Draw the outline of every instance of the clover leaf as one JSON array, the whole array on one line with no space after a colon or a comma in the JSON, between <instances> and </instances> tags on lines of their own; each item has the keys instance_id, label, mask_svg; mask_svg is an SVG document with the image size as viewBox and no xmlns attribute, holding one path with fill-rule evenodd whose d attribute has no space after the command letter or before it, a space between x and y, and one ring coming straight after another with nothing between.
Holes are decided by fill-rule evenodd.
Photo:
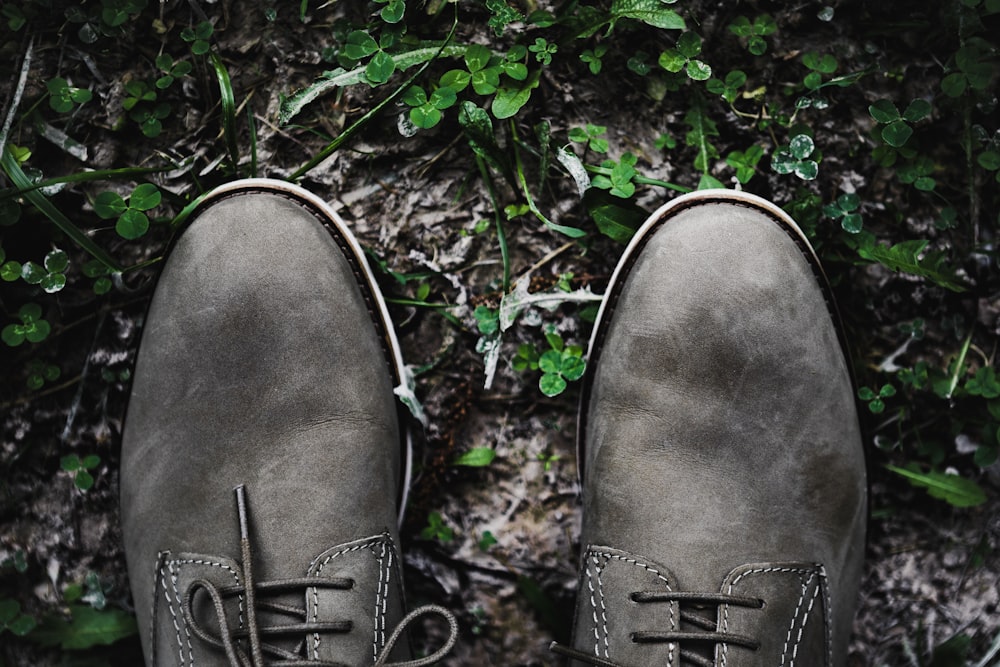
<instances>
[{"instance_id":1,"label":"clover leaf","mask_svg":"<svg viewBox=\"0 0 1000 667\"><path fill-rule=\"evenodd\" d=\"M708 80L711 76L712 70L708 64L695 57L701 53L702 47L702 41L700 36L693 32L683 32L678 39L675 48L662 52L658 60L660 67L675 74L683 69L688 77L693 80L700 81Z\"/></svg>"},{"instance_id":2,"label":"clover leaf","mask_svg":"<svg viewBox=\"0 0 1000 667\"><path fill-rule=\"evenodd\" d=\"M0 339L9 346L16 347L20 345L26 340L32 343L39 343L48 336L51 330L51 326L42 316L42 308L36 303L26 303L19 309L18 314L21 322L9 324L0 331Z\"/></svg>"},{"instance_id":3,"label":"clover leaf","mask_svg":"<svg viewBox=\"0 0 1000 667\"><path fill-rule=\"evenodd\" d=\"M854 193L846 193L839 196L835 202L824 207L823 210L824 214L831 218L840 220L842 228L849 233L854 234L861 232L863 221L861 215L857 211L860 206L860 199L858 195Z\"/></svg>"},{"instance_id":4,"label":"clover leaf","mask_svg":"<svg viewBox=\"0 0 1000 667\"><path fill-rule=\"evenodd\" d=\"M931 104L922 99L915 99L907 107L905 111L901 114L893 102L887 99L881 99L869 106L869 113L881 126L881 136L889 145L898 148L904 145L914 132L908 123L914 123L928 116L931 112Z\"/></svg>"},{"instance_id":5,"label":"clover leaf","mask_svg":"<svg viewBox=\"0 0 1000 667\"><path fill-rule=\"evenodd\" d=\"M52 109L60 113L65 113L71 111L75 106L84 104L92 99L92 92L88 89L72 88L64 78L56 77L46 82L46 87L49 93L49 104Z\"/></svg>"},{"instance_id":6,"label":"clover leaf","mask_svg":"<svg viewBox=\"0 0 1000 667\"><path fill-rule=\"evenodd\" d=\"M786 174L793 173L798 177L804 180L814 180L818 174L818 163L810 158L814 152L815 146L813 139L805 134L799 134L791 139L789 145L778 150L772 157L772 169L779 174Z\"/></svg>"},{"instance_id":7,"label":"clover leaf","mask_svg":"<svg viewBox=\"0 0 1000 667\"><path fill-rule=\"evenodd\" d=\"M116 192L108 191L100 193L95 199L93 204L96 213L103 219L117 219L115 227L118 234L124 238L131 240L141 237L149 230L149 219L145 212L154 208L160 204L162 195L155 185L146 183L138 186L129 196L127 201Z\"/></svg>"}]
</instances>

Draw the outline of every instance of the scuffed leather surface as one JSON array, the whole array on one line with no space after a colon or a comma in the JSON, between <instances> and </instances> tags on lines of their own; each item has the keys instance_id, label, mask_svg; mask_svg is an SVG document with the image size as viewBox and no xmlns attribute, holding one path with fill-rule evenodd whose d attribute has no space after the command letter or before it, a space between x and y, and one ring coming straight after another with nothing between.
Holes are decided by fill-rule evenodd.
<instances>
[{"instance_id":1,"label":"scuffed leather surface","mask_svg":"<svg viewBox=\"0 0 1000 667\"><path fill-rule=\"evenodd\" d=\"M607 545L667 565L683 591L718 592L726 574L748 563L801 562L824 566L832 603L830 634L836 666L844 663L862 563L867 507L865 465L850 376L822 289L797 243L774 219L752 206L712 202L680 210L652 231L599 325L606 328L590 385L583 438L584 488L583 545ZM783 637L788 628L771 628Z\"/></svg>"},{"instance_id":2,"label":"scuffed leather surface","mask_svg":"<svg viewBox=\"0 0 1000 667\"><path fill-rule=\"evenodd\" d=\"M318 219L298 202L277 194L260 192L235 194L210 204L182 235L166 261L145 324L123 436L121 498L126 554L144 649L151 654L151 618L159 552L210 554L214 558L239 558L239 535L232 488L246 484L257 581L304 576L312 560L335 545L374 535L395 536L400 437L391 382L381 344L350 263ZM349 664L372 662L368 646L362 656L338 656Z\"/></svg>"}]
</instances>

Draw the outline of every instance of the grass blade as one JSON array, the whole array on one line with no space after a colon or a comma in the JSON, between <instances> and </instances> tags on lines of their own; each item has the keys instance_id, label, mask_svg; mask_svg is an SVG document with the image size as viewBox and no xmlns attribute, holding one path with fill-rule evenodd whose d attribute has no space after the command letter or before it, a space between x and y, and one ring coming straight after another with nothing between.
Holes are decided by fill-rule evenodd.
<instances>
[{"instance_id":1,"label":"grass blade","mask_svg":"<svg viewBox=\"0 0 1000 667\"><path fill-rule=\"evenodd\" d=\"M349 71L342 68L324 73L321 78L303 90L282 101L279 117L280 124L284 125L301 112L303 108L320 96L332 89L366 82L365 65ZM454 33L454 28L440 47L426 47L391 56L397 71L404 71L417 64L424 64L418 75L423 71L427 64L441 57L458 57L463 55L468 47L463 45L447 46ZM406 84L412 83L413 77Z\"/></svg>"},{"instance_id":2,"label":"grass blade","mask_svg":"<svg viewBox=\"0 0 1000 667\"><path fill-rule=\"evenodd\" d=\"M293 182L297 180L336 151L359 131L383 109L398 98L404 91L408 90L414 81L423 74L434 60L444 53L447 45L453 37L458 24L456 14L450 32L440 47L436 49L436 54L424 62L422 66L391 94L347 128L315 156L289 176L288 180Z\"/></svg>"},{"instance_id":3,"label":"grass blade","mask_svg":"<svg viewBox=\"0 0 1000 667\"><path fill-rule=\"evenodd\" d=\"M220 87L220 99L222 110L222 118L223 132L234 173L238 173L238 166L239 156L236 139L235 115L236 109L234 94L228 72L224 64L214 51L211 54L211 61Z\"/></svg>"},{"instance_id":4,"label":"grass blade","mask_svg":"<svg viewBox=\"0 0 1000 667\"><path fill-rule=\"evenodd\" d=\"M72 222L46 197L38 190L32 188L32 184L15 159L8 146L3 145L0 160L0 166L16 187L24 193L24 197L41 212L75 243L113 272L120 273L123 269L113 258Z\"/></svg>"},{"instance_id":5,"label":"grass blade","mask_svg":"<svg viewBox=\"0 0 1000 667\"><path fill-rule=\"evenodd\" d=\"M57 185L105 180L122 179L155 173L161 173L169 169L165 167L129 167L114 169L85 171L58 177L43 180L24 188L8 188L0 192L0 200L6 199L17 196L22 196L29 191L42 189Z\"/></svg>"}]
</instances>

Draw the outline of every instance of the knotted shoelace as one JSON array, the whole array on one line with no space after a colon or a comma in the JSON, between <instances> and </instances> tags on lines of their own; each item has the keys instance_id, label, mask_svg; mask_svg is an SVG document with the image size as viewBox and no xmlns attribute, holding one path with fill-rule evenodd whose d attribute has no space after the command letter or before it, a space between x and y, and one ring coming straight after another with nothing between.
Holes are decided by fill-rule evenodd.
<instances>
[{"instance_id":1,"label":"knotted shoelace","mask_svg":"<svg viewBox=\"0 0 1000 667\"><path fill-rule=\"evenodd\" d=\"M748 636L718 631L717 622L704 616L682 609L680 615L681 621L700 629L685 631L634 631L630 638L635 643L676 643L682 646L679 651L681 662L702 667L713 667L715 662L685 649L683 644L732 644L756 650L760 643ZM686 605L716 606L729 605L758 609L764 607L764 601L758 598L718 594L707 594L678 591L665 591L658 590L633 592L629 598L637 603L677 602ZM586 663L602 667L627 667L613 660L585 652L553 642L549 647L553 652Z\"/></svg>"},{"instance_id":2,"label":"knotted shoelace","mask_svg":"<svg viewBox=\"0 0 1000 667\"><path fill-rule=\"evenodd\" d=\"M351 590L355 582L348 578L316 578L308 577L281 579L267 582L255 582L253 572L253 553L249 534L244 486L235 489L240 528L242 585L219 586L205 579L197 579L188 586L182 602L183 615L193 635L202 641L226 654L230 667L267 667L274 664L283 667L349 667L341 663L304 658L302 652L308 635L322 633L349 633L352 629L351 621L308 622L306 609L260 598L312 588ZM375 659L372 667L419 667L432 664L447 655L455 645L458 635L457 621L452 613L440 606L427 605L407 614L396 627ZM448 638L442 646L429 656L402 662L387 662L394 647L409 625L417 618L435 614L445 619L449 626ZM197 620L193 611L196 595L206 593L211 599L220 635L214 636ZM245 602L245 628L231 628L225 607L226 600L241 596ZM259 611L273 612L290 618L291 622L273 626L261 626L256 618ZM295 637L302 638L293 651L264 641L267 637Z\"/></svg>"}]
</instances>

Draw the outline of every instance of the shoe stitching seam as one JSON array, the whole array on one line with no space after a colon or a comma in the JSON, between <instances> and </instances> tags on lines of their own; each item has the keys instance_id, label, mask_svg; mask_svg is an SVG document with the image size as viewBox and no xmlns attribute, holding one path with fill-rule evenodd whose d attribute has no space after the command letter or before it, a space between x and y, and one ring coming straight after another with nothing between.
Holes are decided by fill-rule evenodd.
<instances>
[{"instance_id":1,"label":"shoe stitching seam","mask_svg":"<svg viewBox=\"0 0 1000 667\"><path fill-rule=\"evenodd\" d=\"M768 568L758 568L741 573L728 585L727 594L732 594L734 588L744 577L755 574L784 573L792 573L799 574L812 573L813 570L802 568L781 568L772 567ZM722 631L727 633L729 618L729 605L723 605L723 612ZM721 652L722 654L720 667L726 667L728 656L728 643L723 642Z\"/></svg>"},{"instance_id":2,"label":"shoe stitching seam","mask_svg":"<svg viewBox=\"0 0 1000 667\"><path fill-rule=\"evenodd\" d=\"M171 615L177 641L179 660L179 664L184 665L183 640L181 636L181 630L177 620L176 613L170 597L170 589L167 584L166 579L166 569L167 561L162 560L163 555L169 552L162 552L158 555L157 562L157 570L158 574L157 578L163 590L163 596ZM150 641L155 655L157 640L156 624L152 623L150 627ZM155 619L156 593L154 589L154 595L152 604L153 610L151 617Z\"/></svg>"},{"instance_id":3,"label":"shoe stitching seam","mask_svg":"<svg viewBox=\"0 0 1000 667\"><path fill-rule=\"evenodd\" d=\"M170 559L166 564L170 567L171 581L175 600L178 605L182 604L178 586L178 579L179 565L206 565L219 568L228 571L233 577L238 586L240 582L238 575L232 567L224 563L201 559ZM195 664L190 632L186 623L184 623L184 632L189 654L189 665ZM238 619L240 628L243 628L243 595L238 595ZM181 663L185 664L183 658L183 644L178 630L178 640L181 650ZM170 610L176 626L177 617L171 604Z\"/></svg>"},{"instance_id":4,"label":"shoe stitching seam","mask_svg":"<svg viewBox=\"0 0 1000 667\"><path fill-rule=\"evenodd\" d=\"M605 652L604 657L608 658L608 643L607 620L605 612L603 589L603 584L600 574L602 570L598 563L598 555L602 556L607 560L616 560L637 566L653 574L665 584L668 590L672 590L668 579L656 569L636 559L592 549L587 552L594 555L593 559L598 576L599 591L601 595L602 611L602 617L604 622ZM675 627L674 604L669 605L669 621L671 628ZM668 667L673 659L673 648L668 659ZM595 655L597 655L597 647L595 643ZM597 619L595 610L595 624Z\"/></svg>"},{"instance_id":5,"label":"shoe stitching seam","mask_svg":"<svg viewBox=\"0 0 1000 667\"><path fill-rule=\"evenodd\" d=\"M793 613L782 649L780 666L784 667L788 656L789 645L792 641L792 635L798 620L803 601L805 600L809 585L816 574L812 572L809 577L802 581L800 595ZM805 625L807 619L812 607L812 603L815 599L815 590L814 595L811 601L808 609L799 626L799 630L794 644L792 644L792 662L788 663L788 667L793 667L798 646L801 641Z\"/></svg>"},{"instance_id":6,"label":"shoe stitching seam","mask_svg":"<svg viewBox=\"0 0 1000 667\"><path fill-rule=\"evenodd\" d=\"M348 553L367 549L374 555L372 548L376 543L391 544L392 542L391 538L387 533L370 539L359 544L340 550L329 555L322 561L316 564L316 576L318 577L324 568L331 560ZM318 588L314 588L312 598L312 618L315 619L318 615L319 599ZM318 651L320 644L320 637L318 633L313 633L313 641L311 649L313 659L318 658ZM378 603L378 590L376 593L376 610ZM380 581L381 579L381 559L379 559L380 569Z\"/></svg>"},{"instance_id":7,"label":"shoe stitching seam","mask_svg":"<svg viewBox=\"0 0 1000 667\"><path fill-rule=\"evenodd\" d=\"M599 627L595 627L595 655L600 655L601 640L603 637L603 647L604 657L607 658L609 654L609 642L607 626L607 611L603 587L602 573L607 561L602 565L599 555L595 554L593 558L594 568L597 584L598 599L600 603L600 623ZM595 623L598 623L597 610L596 604L594 613Z\"/></svg>"},{"instance_id":8,"label":"shoe stitching seam","mask_svg":"<svg viewBox=\"0 0 1000 667\"><path fill-rule=\"evenodd\" d=\"M832 625L833 621L832 608L832 600L829 593L828 580L826 570L824 564L817 564L820 578L820 585L823 595L823 601L825 606L824 613L824 622L827 648L826 653L826 660L828 667L833 664L833 648Z\"/></svg>"},{"instance_id":9,"label":"shoe stitching seam","mask_svg":"<svg viewBox=\"0 0 1000 667\"><path fill-rule=\"evenodd\" d=\"M818 598L821 586L817 585L810 600L808 607L803 615L799 630L798 636L792 650L792 660L788 667L794 667L798 649L801 644L805 628L808 622L814 607L816 599ZM816 576L815 574L810 577L810 581Z\"/></svg>"},{"instance_id":10,"label":"shoe stitching seam","mask_svg":"<svg viewBox=\"0 0 1000 667\"><path fill-rule=\"evenodd\" d=\"M391 556L387 554L387 543L381 542L381 552L377 557L379 564L379 581L376 593L376 607L375 612L376 618L375 631L373 639L373 660L377 663L379 647L385 644L385 624L386 602L388 597L389 571L391 564Z\"/></svg>"}]
</instances>

